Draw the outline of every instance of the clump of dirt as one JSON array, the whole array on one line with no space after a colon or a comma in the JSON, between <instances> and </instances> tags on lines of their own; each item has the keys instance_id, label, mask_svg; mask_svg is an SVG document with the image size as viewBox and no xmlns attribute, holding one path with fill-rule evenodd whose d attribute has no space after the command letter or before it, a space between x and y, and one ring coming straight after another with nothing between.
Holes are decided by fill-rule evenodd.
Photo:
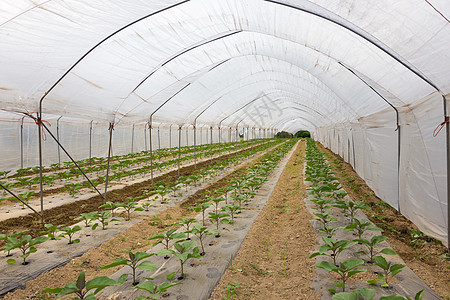
<instances>
[{"instance_id":1,"label":"clump of dirt","mask_svg":"<svg viewBox=\"0 0 450 300\"><path fill-rule=\"evenodd\" d=\"M240 299L318 299L314 289L311 285L316 272L313 267L314 259L309 259L310 251L314 247L317 236L309 221L311 217L302 200L305 195L305 187L302 182L302 162L305 146L304 142L300 142L282 174L270 198L252 226L239 251L217 286L210 299L223 299L227 294L227 288L236 291Z\"/></svg>"},{"instance_id":2,"label":"clump of dirt","mask_svg":"<svg viewBox=\"0 0 450 300\"><path fill-rule=\"evenodd\" d=\"M366 204L371 208L367 210L363 210L369 219L376 225L384 230L383 235L388 236L388 241L392 247L411 269L431 288L444 299L450 299L450 264L448 260L440 257L443 254L447 253L447 248L439 241L421 233L419 229L411 222L389 205L378 198L375 194L358 175L352 167L338 156L318 143L318 147L324 152L334 171L347 193L349 193L351 198Z\"/></svg>"}]
</instances>

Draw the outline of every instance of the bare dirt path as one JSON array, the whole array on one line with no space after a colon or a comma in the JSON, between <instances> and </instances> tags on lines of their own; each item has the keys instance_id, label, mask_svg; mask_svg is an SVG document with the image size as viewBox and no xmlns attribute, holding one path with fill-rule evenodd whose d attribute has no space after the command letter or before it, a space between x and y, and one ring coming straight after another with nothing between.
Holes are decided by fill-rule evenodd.
<instances>
[{"instance_id":1,"label":"bare dirt path","mask_svg":"<svg viewBox=\"0 0 450 300\"><path fill-rule=\"evenodd\" d=\"M305 188L303 184L302 173L305 146L305 142L301 141L290 159L266 205L256 220L237 255L214 291L210 299L218 300L227 295L227 289L236 291L240 299L320 299L311 286L315 273L313 266L315 260L309 258L310 252L314 247L317 236L310 222L311 217L304 204Z\"/></svg>"}]
</instances>

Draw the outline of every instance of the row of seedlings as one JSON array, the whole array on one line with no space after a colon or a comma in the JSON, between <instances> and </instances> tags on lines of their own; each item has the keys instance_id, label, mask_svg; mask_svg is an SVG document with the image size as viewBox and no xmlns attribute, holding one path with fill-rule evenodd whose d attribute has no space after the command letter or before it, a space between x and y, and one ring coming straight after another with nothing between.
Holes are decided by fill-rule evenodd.
<instances>
[{"instance_id":1,"label":"row of seedlings","mask_svg":"<svg viewBox=\"0 0 450 300\"><path fill-rule=\"evenodd\" d=\"M369 209L367 205L345 199L347 194L341 186L338 180L334 175L324 155L318 148L312 139L307 139L306 160L307 164L305 171L306 179L311 185L307 188L310 201L314 203L314 211L315 220L321 225L318 231L322 233L322 243L318 251L312 254L311 257L328 256L329 260L323 260L314 266L335 274L339 280L333 281L335 288L327 289L332 295L333 300L356 300L361 299L368 300L375 299L376 289L366 288L357 289L350 292L346 291L348 279L359 273L367 272L367 269L359 269L362 265L369 266L374 265L380 268L377 272L377 279L366 281L371 285L379 285L384 288L389 288L391 279L401 272L405 265L392 263L380 254L395 255L395 251L389 248L380 249L383 241L387 240L386 236L373 234L373 231L384 231L370 222L356 217L357 211L363 209ZM356 238L350 240L338 237L339 233L351 232ZM379 297L380 300L409 299L398 295ZM424 294L424 289L415 294L415 300L421 300ZM341 261L340 256L344 252L351 258ZM346 226L336 226L337 223L344 224ZM336 288L342 289L339 293Z\"/></svg>"}]
</instances>

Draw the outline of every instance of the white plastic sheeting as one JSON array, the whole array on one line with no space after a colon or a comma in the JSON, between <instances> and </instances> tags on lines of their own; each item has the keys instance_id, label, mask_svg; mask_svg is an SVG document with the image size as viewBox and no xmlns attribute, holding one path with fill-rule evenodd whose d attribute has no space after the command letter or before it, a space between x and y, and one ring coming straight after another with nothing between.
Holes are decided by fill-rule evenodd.
<instances>
[{"instance_id":1,"label":"white plastic sheeting","mask_svg":"<svg viewBox=\"0 0 450 300\"><path fill-rule=\"evenodd\" d=\"M120 154L149 149L148 123L152 115L152 148L178 146L178 126L183 125L182 144L193 144L194 124L198 143L210 142L210 126L213 126L213 140L227 141L244 131L247 139L266 132L266 137L276 129L294 132L301 129L309 129L318 140L348 161L380 197L414 222L426 233L445 241L448 230L446 138L445 130L433 138L433 130L444 118L444 101L448 102L450 91L450 6L446 0L403 0L394 2L386 0L245 0L126 1L88 0L2 0L0 8L0 169L36 165L37 127L31 118L22 118L24 113L41 117L52 124L51 130L77 159L106 155L109 123L114 123L113 153ZM47 164L66 159L47 135L44 160Z\"/></svg>"}]
</instances>

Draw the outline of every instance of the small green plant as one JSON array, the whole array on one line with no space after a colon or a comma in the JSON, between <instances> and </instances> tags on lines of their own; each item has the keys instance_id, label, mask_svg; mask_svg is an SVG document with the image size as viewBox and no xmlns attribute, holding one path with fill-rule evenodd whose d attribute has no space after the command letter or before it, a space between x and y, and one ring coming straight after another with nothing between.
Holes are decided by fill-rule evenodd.
<instances>
[{"instance_id":1,"label":"small green plant","mask_svg":"<svg viewBox=\"0 0 450 300\"><path fill-rule=\"evenodd\" d=\"M159 299L160 295L165 292L170 288L177 285L182 284L181 282L176 283L168 282L164 282L159 285L156 285L150 281L154 279L152 278L146 278L148 281L138 285L135 288L144 290L150 293L149 297L141 296L140 296L135 300L155 299L153 300ZM174 272L167 275L166 280L170 281L171 280L172 280L175 275L175 273Z\"/></svg>"},{"instance_id":2,"label":"small green plant","mask_svg":"<svg viewBox=\"0 0 450 300\"><path fill-rule=\"evenodd\" d=\"M226 289L226 296L223 297L224 300L237 299L238 299L238 295L237 290L238 288L239 290L240 286L239 282L234 282L236 283L229 283L229 284Z\"/></svg>"},{"instance_id":3,"label":"small green plant","mask_svg":"<svg viewBox=\"0 0 450 300\"><path fill-rule=\"evenodd\" d=\"M168 231L158 234L152 236L147 239L148 240L155 240L153 239L159 240L153 244L152 247L154 247L159 244L162 244L167 251L170 247L170 242L171 240L175 240L186 239L186 235L183 233L175 233L176 229L169 229ZM166 254L165 259L169 258Z\"/></svg>"},{"instance_id":4,"label":"small green plant","mask_svg":"<svg viewBox=\"0 0 450 300\"><path fill-rule=\"evenodd\" d=\"M81 183L69 183L64 186L64 189L69 192L69 194L73 197L75 197L76 194L79 193L82 186L81 187Z\"/></svg>"},{"instance_id":5,"label":"small green plant","mask_svg":"<svg viewBox=\"0 0 450 300\"><path fill-rule=\"evenodd\" d=\"M85 225L85 227L90 227L90 223L95 219L95 216L96 212L90 212L88 213L81 213L79 217L75 218L75 220L83 221Z\"/></svg>"},{"instance_id":6,"label":"small green plant","mask_svg":"<svg viewBox=\"0 0 450 300\"><path fill-rule=\"evenodd\" d=\"M43 233L46 233L48 237L52 240L58 240L63 235L57 235L57 233L61 231L61 227L64 225L59 225L45 224L44 227L47 228L47 231Z\"/></svg>"},{"instance_id":7,"label":"small green plant","mask_svg":"<svg viewBox=\"0 0 450 300\"><path fill-rule=\"evenodd\" d=\"M106 230L106 228L109 224L109 222L118 221L120 220L116 219L112 219L111 216L111 212L109 211L101 211L99 212L95 212L94 216L93 214L93 219L94 221L98 221L100 223L95 223L92 227L92 230L95 230L99 225L100 224L102 225L102 230Z\"/></svg>"},{"instance_id":8,"label":"small green plant","mask_svg":"<svg viewBox=\"0 0 450 300\"><path fill-rule=\"evenodd\" d=\"M150 261L146 261L140 262L144 259L150 257L154 255L152 252L152 254L144 252L139 252L133 253L131 249L125 252L129 253L128 254L128 258L120 258L116 260L112 263L101 268L106 269L117 266L121 265L125 265L129 266L132 270L133 281L132 282L133 285L137 285L138 283L136 280L136 269L147 271L153 271L157 269L156 264Z\"/></svg>"},{"instance_id":9,"label":"small green plant","mask_svg":"<svg viewBox=\"0 0 450 300\"><path fill-rule=\"evenodd\" d=\"M80 239L74 239L73 241L73 237L75 233L81 230L81 227L77 225L72 227L67 227L61 228L62 233L61 236L67 238L68 240L68 244L80 243Z\"/></svg>"},{"instance_id":10,"label":"small green plant","mask_svg":"<svg viewBox=\"0 0 450 300\"><path fill-rule=\"evenodd\" d=\"M370 240L362 239L355 239L356 242L363 244L369 249L368 254L364 251L359 251L356 253L360 253L367 254L369 258L368 263L373 263L374 259L374 256L377 254L374 248L378 246L379 242L380 243L388 238L388 237L379 235L381 236L373 236ZM395 251L389 248L384 248L378 253L381 253L389 255L396 255Z\"/></svg>"},{"instance_id":11,"label":"small green plant","mask_svg":"<svg viewBox=\"0 0 450 300\"><path fill-rule=\"evenodd\" d=\"M358 235L358 239L361 239L363 234L368 230L379 231L383 231L382 229L376 226L375 226L370 222L365 220L361 220L354 218L354 223L351 224L347 226L342 230L345 232L351 231L356 235Z\"/></svg>"},{"instance_id":12,"label":"small green plant","mask_svg":"<svg viewBox=\"0 0 450 300\"><path fill-rule=\"evenodd\" d=\"M216 237L220 237L221 236L219 228L219 225L222 223L230 223L231 221L231 220L227 218L231 216L230 215L226 213L218 213L211 212L209 213L209 217L212 221L212 222L216 224L216 229L218 233L214 236Z\"/></svg>"},{"instance_id":13,"label":"small green plant","mask_svg":"<svg viewBox=\"0 0 450 300\"><path fill-rule=\"evenodd\" d=\"M19 194L19 198L27 204L30 199L34 197L34 192L30 191L29 191ZM25 209L25 204L23 203L21 203L22 209Z\"/></svg>"},{"instance_id":14,"label":"small green plant","mask_svg":"<svg viewBox=\"0 0 450 300\"><path fill-rule=\"evenodd\" d=\"M33 253L37 252L35 245L41 244L49 239L49 237L37 237L33 239L30 235L24 235L22 236L12 237L8 237L5 249L5 251L10 251L14 249L19 249L22 254L20 257L23 258L22 266L27 264L26 259ZM7 262L8 264L12 264L16 263L16 260L12 259L8 259Z\"/></svg>"},{"instance_id":15,"label":"small green plant","mask_svg":"<svg viewBox=\"0 0 450 300\"><path fill-rule=\"evenodd\" d=\"M376 284L380 283L382 287L387 288L389 287L388 279L390 274L393 277L402 271L402 269L406 266L402 264L392 264L392 262L387 262L385 258L381 256L375 256L374 259L374 264L380 267L383 271L383 273L378 273L377 276L378 281L376 280L369 280L368 283L374 285L378 285Z\"/></svg>"},{"instance_id":16,"label":"small green plant","mask_svg":"<svg viewBox=\"0 0 450 300\"><path fill-rule=\"evenodd\" d=\"M174 243L174 246L176 250L168 249L163 250L158 253L158 255L174 255L179 259L181 268L181 275L177 278L180 280L185 278L184 265L188 259L193 258L201 258L198 247L196 247L197 243L194 241L186 241L182 242L178 242Z\"/></svg>"},{"instance_id":17,"label":"small green plant","mask_svg":"<svg viewBox=\"0 0 450 300\"><path fill-rule=\"evenodd\" d=\"M222 211L226 212L224 213L229 213L231 217L231 223L234 222L235 214L236 216L237 212L242 208L239 206L230 204L226 204L223 208L222 206Z\"/></svg>"},{"instance_id":18,"label":"small green plant","mask_svg":"<svg viewBox=\"0 0 450 300\"><path fill-rule=\"evenodd\" d=\"M356 244L356 242L352 242L345 240L338 240L333 238L323 237L322 236L322 240L323 240L325 244L320 247L318 252L313 253L310 257L311 258L312 258L317 256L326 255L326 252L331 251L330 256L332 257L334 265L337 265L337 259L340 253L346 249L350 248Z\"/></svg>"},{"instance_id":19,"label":"small green plant","mask_svg":"<svg viewBox=\"0 0 450 300\"><path fill-rule=\"evenodd\" d=\"M202 223L204 227L205 225L205 213L208 208L213 204L209 202L205 202L207 203L202 203L202 204L196 207L193 207L193 209L197 212L201 212L202 214Z\"/></svg>"},{"instance_id":20,"label":"small green plant","mask_svg":"<svg viewBox=\"0 0 450 300\"><path fill-rule=\"evenodd\" d=\"M216 234L220 233L218 231L214 229L209 231L207 226L203 226L199 224L196 224L191 231L191 233L197 236L200 242L201 247L202 251L200 254L201 256L205 255L204 243L203 242L205 236L210 235Z\"/></svg>"},{"instance_id":21,"label":"small green plant","mask_svg":"<svg viewBox=\"0 0 450 300\"><path fill-rule=\"evenodd\" d=\"M114 218L114 210L120 206L118 205L122 205L121 204L120 202L113 202L109 201L104 204L99 206L98 208L101 209L105 208L110 210L112 218L113 216Z\"/></svg>"},{"instance_id":22,"label":"small green plant","mask_svg":"<svg viewBox=\"0 0 450 300\"><path fill-rule=\"evenodd\" d=\"M23 230L25 231L17 232L12 232L4 234L0 234L0 241L3 240L7 241L9 237L11 237L16 238L24 234L30 230ZM6 257L11 257L10 250L3 250L8 253L7 254Z\"/></svg>"},{"instance_id":23,"label":"small green plant","mask_svg":"<svg viewBox=\"0 0 450 300\"><path fill-rule=\"evenodd\" d=\"M341 287L343 292L345 292L345 285L347 280L354 275L363 272L368 271L364 269L358 270L354 270L360 265L364 264L364 261L360 259L348 259L337 266L328 262L329 261L323 261L319 264L313 265L319 268L321 268L330 272L333 272L339 275L341 281L334 281L333 284L337 287ZM334 294L336 293L336 289L329 289L330 292Z\"/></svg>"},{"instance_id":24,"label":"small green plant","mask_svg":"<svg viewBox=\"0 0 450 300\"><path fill-rule=\"evenodd\" d=\"M134 212L138 211L142 211L145 210L141 207L137 207L138 203L136 202L128 202L120 204L117 206L125 210L126 216L126 221L129 221L131 218L131 212L134 211Z\"/></svg>"},{"instance_id":25,"label":"small green plant","mask_svg":"<svg viewBox=\"0 0 450 300\"><path fill-rule=\"evenodd\" d=\"M126 280L128 275L124 274L116 281L105 276L97 277L87 282L85 280L85 272L82 270L78 277L76 282L72 282L67 284L62 288L49 288L42 291L42 293L55 293L58 298L66 295L75 294L77 298L74 299L81 299L92 300L96 299L95 295L103 289L109 286L122 285ZM94 290L93 294L89 294L87 293L92 290Z\"/></svg>"},{"instance_id":26,"label":"small green plant","mask_svg":"<svg viewBox=\"0 0 450 300\"><path fill-rule=\"evenodd\" d=\"M149 202L148 202L141 204L141 206L144 210L144 211L148 212L150 207L153 207L153 204Z\"/></svg>"},{"instance_id":27,"label":"small green plant","mask_svg":"<svg viewBox=\"0 0 450 300\"><path fill-rule=\"evenodd\" d=\"M177 223L174 225L184 226L186 230L185 232L187 236L186 240L190 240L190 233L191 233L190 229L193 224L197 222L197 219L193 218L184 218L181 220L182 221Z\"/></svg>"},{"instance_id":28,"label":"small green plant","mask_svg":"<svg viewBox=\"0 0 450 300\"><path fill-rule=\"evenodd\" d=\"M332 297L333 300L372 300L375 296L376 292L377 291L373 289L361 288L363 289L358 289L351 292L342 292L334 294Z\"/></svg>"}]
</instances>

